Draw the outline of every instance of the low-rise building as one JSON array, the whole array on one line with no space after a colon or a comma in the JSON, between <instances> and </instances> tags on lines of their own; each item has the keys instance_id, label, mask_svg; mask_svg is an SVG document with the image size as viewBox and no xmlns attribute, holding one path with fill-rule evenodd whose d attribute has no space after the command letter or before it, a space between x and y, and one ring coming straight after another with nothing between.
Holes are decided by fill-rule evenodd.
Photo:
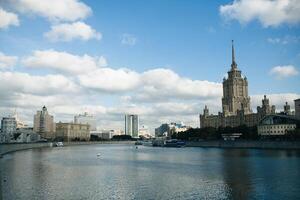
<instances>
[{"instance_id":1,"label":"low-rise building","mask_svg":"<svg viewBox=\"0 0 300 200\"><path fill-rule=\"evenodd\" d=\"M155 137L163 137L161 136L171 137L173 133L177 133L186 131L192 127L186 126L182 123L178 123L170 122L172 123L167 123L163 124L159 127L155 129Z\"/></svg>"},{"instance_id":2,"label":"low-rise building","mask_svg":"<svg viewBox=\"0 0 300 200\"><path fill-rule=\"evenodd\" d=\"M268 115L263 118L259 123L257 127L258 131L258 134L262 136L275 136L284 135L289 131L296 129L297 125L299 122L295 117L287 115L277 115L273 114L275 115Z\"/></svg>"},{"instance_id":3,"label":"low-rise building","mask_svg":"<svg viewBox=\"0 0 300 200\"><path fill-rule=\"evenodd\" d=\"M85 124L89 124L90 126L90 131L96 131L97 127L96 118L92 115L86 112L82 113L84 114L81 114L74 116L74 123L80 124L78 123Z\"/></svg>"},{"instance_id":4,"label":"low-rise building","mask_svg":"<svg viewBox=\"0 0 300 200\"><path fill-rule=\"evenodd\" d=\"M26 128L18 128L16 131L15 135L17 135L16 139L15 137L15 142L27 143L32 142L36 142L41 140L41 138L39 134L34 132L33 129L34 128L28 127Z\"/></svg>"},{"instance_id":5,"label":"low-rise building","mask_svg":"<svg viewBox=\"0 0 300 200\"><path fill-rule=\"evenodd\" d=\"M114 130L99 130L97 131L92 131L90 132L91 136L94 135L92 136L97 136L99 138L104 140L108 140L112 138L114 134Z\"/></svg>"},{"instance_id":6,"label":"low-rise building","mask_svg":"<svg viewBox=\"0 0 300 200\"><path fill-rule=\"evenodd\" d=\"M56 139L64 141L69 141L67 142L74 141L89 141L90 139L90 125L88 124L67 123L58 122L60 123L56 123Z\"/></svg>"}]
</instances>

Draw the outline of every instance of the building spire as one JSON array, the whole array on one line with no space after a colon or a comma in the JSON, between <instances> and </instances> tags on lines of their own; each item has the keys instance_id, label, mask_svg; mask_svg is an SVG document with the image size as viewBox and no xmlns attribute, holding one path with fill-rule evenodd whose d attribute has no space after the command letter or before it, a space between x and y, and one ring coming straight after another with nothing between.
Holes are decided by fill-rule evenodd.
<instances>
[{"instance_id":1,"label":"building spire","mask_svg":"<svg viewBox=\"0 0 300 200\"><path fill-rule=\"evenodd\" d=\"M237 65L235 61L235 57L234 44L234 40L232 40L232 62L231 66L232 70L236 69L237 67Z\"/></svg>"}]
</instances>

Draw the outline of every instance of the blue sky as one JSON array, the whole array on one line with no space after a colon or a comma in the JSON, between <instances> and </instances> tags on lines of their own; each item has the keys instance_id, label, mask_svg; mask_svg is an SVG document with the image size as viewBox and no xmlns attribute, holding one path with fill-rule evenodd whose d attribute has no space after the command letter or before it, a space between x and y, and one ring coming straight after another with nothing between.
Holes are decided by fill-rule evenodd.
<instances>
[{"instance_id":1,"label":"blue sky","mask_svg":"<svg viewBox=\"0 0 300 200\"><path fill-rule=\"evenodd\" d=\"M78 91L66 91L62 93L54 88L52 93L42 92L30 86L35 84L24 81L9 89L12 98L3 98L1 110L5 115L16 107L23 119L30 123L32 114L44 104L48 104L52 108L56 118L62 120L71 120L74 113L87 109L97 115L99 128L123 128L122 114L128 112L136 112L141 115L141 122L150 127L154 127L163 122L171 120L183 121L193 126L198 126L198 113L202 111L204 104L210 105L212 111L219 111L221 104L220 82L230 67L231 59L231 40L235 40L236 58L239 67L249 82L249 95L253 96L251 104L255 108L264 94L270 95L270 101L279 106L286 101L292 102L293 98L298 98L300 93L299 67L300 63L300 10L296 0L288 0L286 6L280 6L279 1L259 0L255 1L243 0L233 2L232 0L213 1L181 0L166 0L140 1L136 0L84 1L69 0L66 4L62 1L56 1L51 5L46 2L35 2L35 0L19 0L15 1L5 0L0 5L3 11L17 16L17 20L11 17L0 23L0 52L6 56L15 57L14 64L2 64L1 72L12 78L18 73L23 73L16 78L22 79L25 75L42 77L50 74L71 82ZM76 56L81 60L85 54L96 61L100 56L107 64L87 69L92 71L103 67L109 71L103 75L102 71L81 76L83 72L69 73L59 61L50 64L38 58L38 63L23 60L39 57L34 51L50 51L54 54L61 52ZM71 36L69 31L52 33L51 37L44 36L54 27L78 22L83 23L95 31L90 35ZM63 95L77 101L64 104L56 100ZM62 7L62 5L74 5L74 7L61 12L51 12ZM26 106L29 95L33 95L37 103ZM216 89L207 87L203 81L216 84ZM158 88L173 94L164 94L160 97ZM256 6L260 8L266 6L270 9L252 9ZM164 77L159 70L168 70ZM162 79L164 85L154 85ZM43 9L50 5L50 11ZM8 82L2 78L2 85ZM133 79L143 79L143 83ZM142 94L144 98L134 98ZM168 83L169 73L172 81ZM206 90L215 90L215 94ZM93 106L102 107L94 110ZM64 63L63 55L60 62ZM128 80L134 81L127 85ZM78 67L84 69L84 64ZM122 72L116 76L116 71ZM166 114L160 114L165 109ZM174 73L177 78L172 79ZM182 85L173 87L177 83ZM95 78L96 73L100 80ZM24 86L29 83L28 89ZM148 72L149 76L143 75Z\"/></svg>"}]
</instances>

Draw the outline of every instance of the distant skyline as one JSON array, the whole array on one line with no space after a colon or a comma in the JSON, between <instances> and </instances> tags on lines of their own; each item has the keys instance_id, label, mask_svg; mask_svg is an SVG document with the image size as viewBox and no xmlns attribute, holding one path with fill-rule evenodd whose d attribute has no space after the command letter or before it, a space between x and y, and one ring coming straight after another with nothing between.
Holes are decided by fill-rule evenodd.
<instances>
[{"instance_id":1,"label":"distant skyline","mask_svg":"<svg viewBox=\"0 0 300 200\"><path fill-rule=\"evenodd\" d=\"M287 101L294 108L293 100L300 97L300 6L298 0L222 0L218 1L178 0L154 0L150 1L128 0L93 1L89 0L54 0L50 1L28 0L1 0L0 5L0 117L6 116L17 110L21 119L32 125L33 115L45 105L56 121L71 121L75 115L87 111L97 117L98 127L102 129L124 129L124 114L139 114L140 124L148 126L151 132L162 123L175 122L183 122L194 127L199 126L199 114L207 104L213 114L221 111L222 81L230 67L231 61L231 40L234 40L237 66L248 79L252 110L256 112L256 106L261 104L264 93L269 98L271 104L275 104L278 111L283 109L283 104Z\"/></svg>"}]
</instances>

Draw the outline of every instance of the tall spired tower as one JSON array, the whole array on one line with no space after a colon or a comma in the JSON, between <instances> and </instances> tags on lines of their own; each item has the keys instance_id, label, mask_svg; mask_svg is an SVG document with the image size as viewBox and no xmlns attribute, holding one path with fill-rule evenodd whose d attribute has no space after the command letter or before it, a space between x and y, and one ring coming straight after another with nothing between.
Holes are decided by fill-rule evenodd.
<instances>
[{"instance_id":1,"label":"tall spired tower","mask_svg":"<svg viewBox=\"0 0 300 200\"><path fill-rule=\"evenodd\" d=\"M223 90L222 107L224 116L238 115L237 114L238 111L243 111L245 115L251 113L250 104L250 98L248 95L248 82L246 77L242 77L241 72L237 67L237 63L235 61L235 53L233 41L232 39L232 62L230 71L228 71L228 79L224 78L223 81Z\"/></svg>"}]
</instances>

